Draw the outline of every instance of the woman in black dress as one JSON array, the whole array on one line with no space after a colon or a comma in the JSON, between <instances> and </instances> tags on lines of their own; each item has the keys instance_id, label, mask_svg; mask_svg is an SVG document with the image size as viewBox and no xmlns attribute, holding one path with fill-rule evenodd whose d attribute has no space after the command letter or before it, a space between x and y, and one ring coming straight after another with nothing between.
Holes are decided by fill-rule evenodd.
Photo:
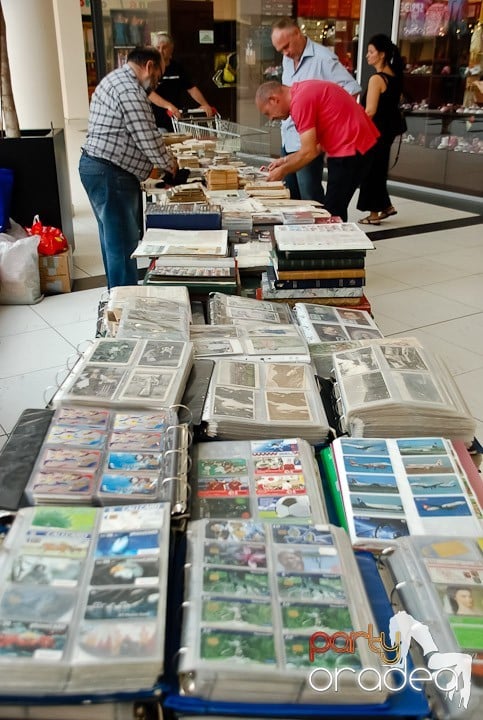
<instances>
[{"instance_id":1,"label":"woman in black dress","mask_svg":"<svg viewBox=\"0 0 483 720\"><path fill-rule=\"evenodd\" d=\"M393 44L389 37L383 34L378 34L369 39L366 57L367 63L377 71L369 79L367 90L361 97L361 103L380 131L381 135L373 151L373 162L369 172L361 183L357 209L369 211L369 215L358 222L364 224L379 225L381 220L397 213L391 202L387 189L387 179L391 146L395 138L400 132L401 115L399 106L402 89L403 62L397 47Z\"/></svg>"}]
</instances>

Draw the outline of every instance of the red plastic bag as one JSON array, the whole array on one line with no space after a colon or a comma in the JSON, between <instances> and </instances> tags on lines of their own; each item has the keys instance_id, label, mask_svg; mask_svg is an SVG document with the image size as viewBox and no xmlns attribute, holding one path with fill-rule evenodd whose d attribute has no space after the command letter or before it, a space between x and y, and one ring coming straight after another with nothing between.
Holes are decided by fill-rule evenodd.
<instances>
[{"instance_id":1,"label":"red plastic bag","mask_svg":"<svg viewBox=\"0 0 483 720\"><path fill-rule=\"evenodd\" d=\"M53 255L61 253L68 249L68 242L61 230L52 226L44 226L40 220L38 215L36 215L31 227L26 229L29 235L38 235L40 239L38 246L38 253L42 255Z\"/></svg>"}]
</instances>

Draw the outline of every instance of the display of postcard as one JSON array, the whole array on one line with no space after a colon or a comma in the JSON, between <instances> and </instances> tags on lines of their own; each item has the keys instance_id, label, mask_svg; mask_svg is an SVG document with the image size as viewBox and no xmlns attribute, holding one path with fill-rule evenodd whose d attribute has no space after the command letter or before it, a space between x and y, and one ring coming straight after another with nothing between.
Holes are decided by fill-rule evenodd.
<instances>
[{"instance_id":1,"label":"display of postcard","mask_svg":"<svg viewBox=\"0 0 483 720\"><path fill-rule=\"evenodd\" d=\"M237 326L230 325L192 326L189 340L193 342L195 358L223 356L230 355L248 359L252 357L262 360L276 359L280 361L291 362L310 362L310 356L307 344L300 330L293 324L288 325L264 323L260 324L251 322Z\"/></svg>"},{"instance_id":2,"label":"display of postcard","mask_svg":"<svg viewBox=\"0 0 483 720\"><path fill-rule=\"evenodd\" d=\"M185 314L189 325L191 318L190 298L187 288L180 286L168 289L161 286L137 285L135 286L124 286L112 288L105 306L102 318L102 331L99 336L116 337L122 314L127 305L130 309L142 307L142 302L138 306L138 301L148 300L162 303L163 312L169 310L168 316L171 321L167 328L171 328L172 316L177 314L179 319L179 332L183 332L185 325ZM158 316L159 308L146 321L146 315L141 323L143 328L152 330L153 321L157 323L159 330L164 328L163 316ZM149 303L144 305L143 309L154 310L153 306ZM131 330L136 331L135 323L140 321L130 321ZM187 339L187 337L172 339Z\"/></svg>"},{"instance_id":3,"label":"display of postcard","mask_svg":"<svg viewBox=\"0 0 483 720\"><path fill-rule=\"evenodd\" d=\"M25 491L25 498L29 504L99 504L153 502L170 499L175 506L186 503L186 482L188 431L186 426L178 424L176 413L172 410L143 411L113 410L67 405L56 410L39 452Z\"/></svg>"},{"instance_id":4,"label":"display of postcard","mask_svg":"<svg viewBox=\"0 0 483 720\"><path fill-rule=\"evenodd\" d=\"M289 702L320 703L320 694L312 689L308 680L310 669L321 667L332 675L339 664L337 652L317 653L311 658L310 645L314 632L348 633L359 627L375 626L369 604L348 538L344 531L331 525L303 525L292 528L284 523L272 525L260 521L219 519L191 521L187 529L187 564L181 646L178 671L182 694L209 700L228 700L236 702ZM329 690L324 701L332 703L374 703L374 696L363 692L349 672L341 694ZM374 670L380 666L377 657L359 638L350 659L351 665L359 669ZM385 700L387 689L377 694L376 702Z\"/></svg>"},{"instance_id":5,"label":"display of postcard","mask_svg":"<svg viewBox=\"0 0 483 720\"><path fill-rule=\"evenodd\" d=\"M164 341L185 341L189 339L189 330L191 314L186 306L178 302L155 298L132 298L125 301L116 335L117 338L145 338Z\"/></svg>"},{"instance_id":6,"label":"display of postcard","mask_svg":"<svg viewBox=\"0 0 483 720\"><path fill-rule=\"evenodd\" d=\"M140 408L161 407L165 408L175 404L181 400L192 364L192 343L174 340L121 339L115 338L98 338L79 360L55 395L52 402L55 407L68 403L78 403L98 406L100 397L105 407L115 407L120 404Z\"/></svg>"},{"instance_id":7,"label":"display of postcard","mask_svg":"<svg viewBox=\"0 0 483 720\"><path fill-rule=\"evenodd\" d=\"M356 223L346 222L339 223L326 223L310 225L305 224L297 225L275 225L274 234L277 247L280 252L297 250L298 251L305 250L309 253L315 250L357 250L374 249L374 245L365 233L360 229Z\"/></svg>"},{"instance_id":8,"label":"display of postcard","mask_svg":"<svg viewBox=\"0 0 483 720\"><path fill-rule=\"evenodd\" d=\"M113 693L152 687L164 670L164 637L169 535L169 506L166 502L150 505L115 506L103 508L61 507L55 506L20 509L0 553L0 671L2 675L2 695L27 697L47 693L84 694L87 686L92 693Z\"/></svg>"},{"instance_id":9,"label":"display of postcard","mask_svg":"<svg viewBox=\"0 0 483 720\"><path fill-rule=\"evenodd\" d=\"M342 342L368 340L384 337L369 312L348 308L341 308L303 303L297 303L294 307L295 318L309 344Z\"/></svg>"},{"instance_id":10,"label":"display of postcard","mask_svg":"<svg viewBox=\"0 0 483 720\"><path fill-rule=\"evenodd\" d=\"M434 437L385 439L340 437L333 441L331 448L337 472L337 483L333 490L341 494L348 531L354 543L378 546L400 536L436 534L443 528L448 537L483 534L483 513L478 504L451 442L443 438Z\"/></svg>"},{"instance_id":11,"label":"display of postcard","mask_svg":"<svg viewBox=\"0 0 483 720\"><path fill-rule=\"evenodd\" d=\"M199 443L194 447L191 477L191 517L195 519L202 518L224 518L264 520L277 523L282 519L288 528L291 524L312 525L328 522L321 482L312 447L300 437L259 441L221 441L214 443ZM216 539L221 539L226 533L221 530ZM247 560L249 566L253 566L255 559ZM254 535L248 539L255 541L257 530ZM227 532L225 539L229 542L230 536ZM293 537L300 537L295 530Z\"/></svg>"},{"instance_id":12,"label":"display of postcard","mask_svg":"<svg viewBox=\"0 0 483 720\"><path fill-rule=\"evenodd\" d=\"M141 241L131 257L156 257L164 255L176 255L225 257L228 253L228 230L183 230L147 228Z\"/></svg>"},{"instance_id":13,"label":"display of postcard","mask_svg":"<svg viewBox=\"0 0 483 720\"><path fill-rule=\"evenodd\" d=\"M227 295L220 293L211 293L209 301L208 308L209 320L210 324L218 325L233 324L237 325L247 322L293 324L293 317L290 309L287 305L256 300L239 296Z\"/></svg>"},{"instance_id":14,"label":"display of postcard","mask_svg":"<svg viewBox=\"0 0 483 720\"><path fill-rule=\"evenodd\" d=\"M434 434L471 443L475 435L476 425L453 377L442 359L425 348L414 338L374 340L365 347L333 354L336 398L340 401L340 413L345 431L353 436L378 437L424 436Z\"/></svg>"},{"instance_id":15,"label":"display of postcard","mask_svg":"<svg viewBox=\"0 0 483 720\"><path fill-rule=\"evenodd\" d=\"M259 439L288 436L296 429L298 436L312 443L321 443L328 434L328 422L311 366L305 363L256 362L216 359L205 402L202 419L207 423L207 435L222 439Z\"/></svg>"},{"instance_id":16,"label":"display of postcard","mask_svg":"<svg viewBox=\"0 0 483 720\"><path fill-rule=\"evenodd\" d=\"M445 667L450 667L456 682L455 694L448 695L440 683L436 685L437 689L433 703L436 716L466 720L475 720L480 716L483 693L479 679L483 670L483 544L482 538L473 538L464 533L457 537L450 537L439 529L438 534L401 538L391 544L391 549L382 560L381 572L393 599L393 603L411 632L411 645L421 665L431 668L439 666L431 663L447 660Z\"/></svg>"}]
</instances>

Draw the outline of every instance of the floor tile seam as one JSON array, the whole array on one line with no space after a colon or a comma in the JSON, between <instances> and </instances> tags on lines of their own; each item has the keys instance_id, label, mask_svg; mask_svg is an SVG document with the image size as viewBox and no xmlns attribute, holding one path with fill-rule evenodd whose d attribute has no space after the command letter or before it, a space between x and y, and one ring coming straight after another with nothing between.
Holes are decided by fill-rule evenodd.
<instances>
[{"instance_id":1,"label":"floor tile seam","mask_svg":"<svg viewBox=\"0 0 483 720\"><path fill-rule=\"evenodd\" d=\"M46 367L37 368L34 370L21 372L11 375L0 375L0 383L4 382L2 381L12 380L37 374L43 372L56 369L59 371L57 372L65 371L70 372L69 368L68 368L65 363L61 365L56 364L45 366Z\"/></svg>"},{"instance_id":2,"label":"floor tile seam","mask_svg":"<svg viewBox=\"0 0 483 720\"><path fill-rule=\"evenodd\" d=\"M479 224L483 224L483 215L470 215L469 217L452 219L412 225L403 227L391 228L375 231L366 232L369 238L373 241L402 237L432 233L444 230L454 229L474 226Z\"/></svg>"}]
</instances>

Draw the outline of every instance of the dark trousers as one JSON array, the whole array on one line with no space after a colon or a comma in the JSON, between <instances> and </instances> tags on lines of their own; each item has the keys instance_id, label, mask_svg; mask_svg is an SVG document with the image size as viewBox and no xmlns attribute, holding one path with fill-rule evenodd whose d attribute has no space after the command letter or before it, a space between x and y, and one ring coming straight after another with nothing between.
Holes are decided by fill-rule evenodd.
<instances>
[{"instance_id":1,"label":"dark trousers","mask_svg":"<svg viewBox=\"0 0 483 720\"><path fill-rule=\"evenodd\" d=\"M356 155L343 157L327 157L328 178L324 205L327 210L333 215L341 217L342 221L347 221L349 204L356 190L363 181L370 169L372 161L373 147L365 154L356 153Z\"/></svg>"},{"instance_id":2,"label":"dark trousers","mask_svg":"<svg viewBox=\"0 0 483 720\"><path fill-rule=\"evenodd\" d=\"M392 140L380 136L373 151L373 161L367 175L361 184L357 206L358 210L375 212L385 210L392 205L387 189L387 180Z\"/></svg>"},{"instance_id":3,"label":"dark trousers","mask_svg":"<svg viewBox=\"0 0 483 720\"><path fill-rule=\"evenodd\" d=\"M308 164L295 173L291 173L283 179L290 192L290 197L293 199L312 200L324 204L324 191L322 183L322 178L324 163L324 154L322 153ZM281 155L286 156L293 153L287 153L283 146Z\"/></svg>"}]
</instances>

